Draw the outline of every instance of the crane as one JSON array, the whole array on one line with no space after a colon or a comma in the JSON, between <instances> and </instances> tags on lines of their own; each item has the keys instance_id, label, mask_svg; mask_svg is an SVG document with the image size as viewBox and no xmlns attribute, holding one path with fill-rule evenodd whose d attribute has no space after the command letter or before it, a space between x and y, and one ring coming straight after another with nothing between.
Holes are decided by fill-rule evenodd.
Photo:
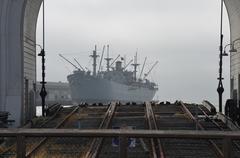
<instances>
[{"instance_id":1,"label":"crane","mask_svg":"<svg viewBox=\"0 0 240 158\"><path fill-rule=\"evenodd\" d=\"M141 79L142 75L145 65L147 58L148 57L145 57L143 65L141 71L139 78Z\"/></svg>"},{"instance_id":2,"label":"crane","mask_svg":"<svg viewBox=\"0 0 240 158\"><path fill-rule=\"evenodd\" d=\"M156 61L147 73L144 74L144 79L150 74L153 69L159 62L160 61Z\"/></svg>"},{"instance_id":3,"label":"crane","mask_svg":"<svg viewBox=\"0 0 240 158\"><path fill-rule=\"evenodd\" d=\"M105 49L105 45L104 44L101 57L99 67L98 72L99 74L100 70L101 66L104 53Z\"/></svg>"},{"instance_id":4,"label":"crane","mask_svg":"<svg viewBox=\"0 0 240 158\"><path fill-rule=\"evenodd\" d=\"M58 55L63 58L63 59L69 63L78 70L82 71L81 70L81 69L71 62L61 54Z\"/></svg>"},{"instance_id":5,"label":"crane","mask_svg":"<svg viewBox=\"0 0 240 158\"><path fill-rule=\"evenodd\" d=\"M79 66L82 70L82 71L86 71L84 69L76 59L75 57L74 59L75 61Z\"/></svg>"},{"instance_id":6,"label":"crane","mask_svg":"<svg viewBox=\"0 0 240 158\"><path fill-rule=\"evenodd\" d=\"M109 67L111 67L120 56L119 54L110 65Z\"/></svg>"},{"instance_id":7,"label":"crane","mask_svg":"<svg viewBox=\"0 0 240 158\"><path fill-rule=\"evenodd\" d=\"M133 60L130 60L123 69L124 70L131 64Z\"/></svg>"}]
</instances>

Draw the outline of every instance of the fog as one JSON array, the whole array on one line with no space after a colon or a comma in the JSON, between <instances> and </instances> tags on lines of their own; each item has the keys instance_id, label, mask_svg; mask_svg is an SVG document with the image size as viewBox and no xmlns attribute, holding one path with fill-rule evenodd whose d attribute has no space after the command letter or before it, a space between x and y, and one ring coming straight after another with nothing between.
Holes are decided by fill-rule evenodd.
<instances>
[{"instance_id":1,"label":"fog","mask_svg":"<svg viewBox=\"0 0 240 158\"><path fill-rule=\"evenodd\" d=\"M94 44L98 46L98 52L100 55L103 45L110 44L110 56L115 57L119 54L126 55L127 60L131 60L137 50L139 62L142 64L145 57L147 56L147 63L145 69L146 72L156 60L160 62L148 77L159 85L159 89L155 97L156 99L174 101L178 99L187 102L191 102L200 103L204 98L215 104L218 103L217 85L219 54L220 6L220 1L212 0L170 0L166 1L160 0L81 0L51 0L46 2L46 75L47 81L62 81L67 82L67 77L74 69L71 65L62 60L58 55L60 53L72 61L74 57L83 65L92 70L92 64L89 56L94 48ZM224 99L229 98L230 68L229 57L224 57L223 62L223 75L225 79L223 83L225 88ZM229 25L225 10L224 15L224 44L229 43ZM39 15L37 34L37 43L42 44L42 12ZM37 62L37 79L41 80L41 64L39 56Z\"/></svg>"}]
</instances>

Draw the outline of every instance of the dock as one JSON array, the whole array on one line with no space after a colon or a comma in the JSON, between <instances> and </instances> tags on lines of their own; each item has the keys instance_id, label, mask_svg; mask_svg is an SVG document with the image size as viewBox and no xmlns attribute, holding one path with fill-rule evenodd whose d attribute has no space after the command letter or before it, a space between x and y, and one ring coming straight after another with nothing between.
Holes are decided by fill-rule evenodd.
<instances>
[{"instance_id":1,"label":"dock","mask_svg":"<svg viewBox=\"0 0 240 158\"><path fill-rule=\"evenodd\" d=\"M166 102L156 103L156 102L140 104L133 103L125 104L117 103L113 102L107 105L100 104L90 105L68 106L56 105L52 108L47 118L36 119L31 122L28 127L14 130L6 129L0 131L0 135L3 136L6 142L1 147L0 157L8 158L19 157L75 157L92 158L96 157L103 158L125 157L136 158L146 158L150 157L157 158L193 157L191 158L239 157L240 151L240 133L238 127L222 115L218 114L214 108L206 101L201 104L190 104L177 101L174 103Z\"/></svg>"}]
</instances>

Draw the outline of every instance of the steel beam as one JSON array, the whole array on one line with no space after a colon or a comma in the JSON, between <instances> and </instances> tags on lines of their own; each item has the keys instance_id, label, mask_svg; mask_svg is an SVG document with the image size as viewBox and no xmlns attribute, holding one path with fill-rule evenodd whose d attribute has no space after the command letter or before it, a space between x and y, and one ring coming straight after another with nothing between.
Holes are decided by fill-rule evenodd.
<instances>
[{"instance_id":1,"label":"steel beam","mask_svg":"<svg viewBox=\"0 0 240 158\"><path fill-rule=\"evenodd\" d=\"M26 146L25 141L26 137L120 137L122 141L121 140L120 147L121 145L120 152L120 156L126 156L127 146L122 146L127 142L125 142L129 137L136 138L166 138L187 139L224 139L223 153L225 158L231 156L231 144L232 140L236 139L240 139L240 133L237 131L224 132L222 131L200 131L178 130L167 131L163 130L136 130L122 129L118 130L110 129L94 129L90 130L70 129L0 129L0 137L17 137L17 154L19 158L20 158L26 155Z\"/></svg>"},{"instance_id":2,"label":"steel beam","mask_svg":"<svg viewBox=\"0 0 240 158\"><path fill-rule=\"evenodd\" d=\"M119 142L120 140L119 145L120 149L119 150L119 158L127 158L128 146L128 138L124 136L120 136L122 137L119 137Z\"/></svg>"},{"instance_id":3,"label":"steel beam","mask_svg":"<svg viewBox=\"0 0 240 158\"><path fill-rule=\"evenodd\" d=\"M20 134L21 135L17 135L17 158L25 158L26 152L26 144L25 139L26 141L25 137L26 136L24 136Z\"/></svg>"}]
</instances>

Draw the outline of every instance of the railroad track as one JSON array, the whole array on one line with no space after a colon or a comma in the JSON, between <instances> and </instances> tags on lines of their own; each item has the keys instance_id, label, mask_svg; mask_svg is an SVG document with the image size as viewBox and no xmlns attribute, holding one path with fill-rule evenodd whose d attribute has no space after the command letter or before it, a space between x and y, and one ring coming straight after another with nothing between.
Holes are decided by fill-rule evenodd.
<instances>
[{"instance_id":1,"label":"railroad track","mask_svg":"<svg viewBox=\"0 0 240 158\"><path fill-rule=\"evenodd\" d=\"M77 111L79 107L73 107L71 108L63 108L60 110L55 114L48 120L44 123L39 126L42 128L60 128L69 118L70 117ZM37 138L27 138L26 141L26 157L31 157L34 152L42 145L46 142L47 138L45 137L41 137ZM0 158L1 157L7 158L16 157L16 144L13 144L12 146L0 154Z\"/></svg>"},{"instance_id":2,"label":"railroad track","mask_svg":"<svg viewBox=\"0 0 240 158\"><path fill-rule=\"evenodd\" d=\"M155 139L151 138L150 140L152 155L153 158L163 158L165 157L161 141L159 140L161 139ZM152 106L150 103L145 103L146 111L146 117L149 129L152 130L158 130L158 124L157 126L155 115L153 111Z\"/></svg>"},{"instance_id":3,"label":"railroad track","mask_svg":"<svg viewBox=\"0 0 240 158\"><path fill-rule=\"evenodd\" d=\"M0 153L0 157L8 157L17 156L15 155L16 153L16 143L14 143L14 144L5 149L3 149ZM59 112L61 108L60 108L54 113L56 114L54 114L45 121L44 121L40 124L37 125L33 128L42 128L48 123L54 119Z\"/></svg>"},{"instance_id":4,"label":"railroad track","mask_svg":"<svg viewBox=\"0 0 240 158\"><path fill-rule=\"evenodd\" d=\"M227 127L228 126L221 121L222 120L214 119L214 116L208 111L204 109L203 105L197 105L185 104L181 102L181 106L185 109L189 116L195 123L200 130L205 130L224 131L231 131L231 129ZM212 148L215 152L217 157L223 157L223 153L222 148L223 145L222 140L209 140L209 142ZM233 141L232 143L235 156L239 156L240 152L240 146L238 141ZM194 117L195 114L198 113L197 115L199 115L202 117L198 118Z\"/></svg>"},{"instance_id":5,"label":"railroad track","mask_svg":"<svg viewBox=\"0 0 240 158\"><path fill-rule=\"evenodd\" d=\"M72 109L67 110L67 114L66 112L64 113L59 113L61 114L58 120L55 116L55 118L54 121L50 122L43 127L48 128L52 128L52 125L56 124L57 125L53 128L61 128L64 124L70 117L76 113L79 108L78 105L77 107L73 107ZM48 138L45 137L43 138L37 143L30 144L29 150L27 150L26 156L27 158L32 156L34 153L35 152L46 142ZM29 141L32 142L34 141ZM63 120L62 118L63 116ZM34 139L36 139L35 137Z\"/></svg>"},{"instance_id":6,"label":"railroad track","mask_svg":"<svg viewBox=\"0 0 240 158\"><path fill-rule=\"evenodd\" d=\"M86 158L94 158L98 156L101 149L102 144L104 139L102 138L94 138L91 142L91 143L88 149L87 150L81 157ZM113 117L116 110L117 104L115 103L111 103L109 107L108 108L107 112L106 112L104 117L99 127L99 129L105 129L109 128L109 126L111 122Z\"/></svg>"},{"instance_id":7,"label":"railroad track","mask_svg":"<svg viewBox=\"0 0 240 158\"><path fill-rule=\"evenodd\" d=\"M207 130L207 128L204 128L202 124L199 122L197 118L193 116L193 115L186 105L182 102L180 102L180 104L182 107L182 108L192 121L194 121L195 125L196 123L197 128L199 128L201 130ZM217 143L212 140L208 140L212 148L216 154L217 157L222 158L223 158L223 153L221 149L217 144ZM196 110L198 110L199 109L197 105Z\"/></svg>"},{"instance_id":8,"label":"railroad track","mask_svg":"<svg viewBox=\"0 0 240 158\"><path fill-rule=\"evenodd\" d=\"M195 123L183 109L182 107L174 104L166 104L162 105L156 104L151 105L148 103L142 107L141 105L134 106L130 108L126 106L119 106L113 121L115 126L121 125L118 119L122 120L122 124L126 124L130 126L134 123L131 121L126 122L128 118L134 118L146 120L146 124L145 129L158 130L158 129L169 130L174 130L178 129L183 130L195 130ZM169 158L182 157L203 158L210 158L217 157L214 151L210 150L209 146L209 142L205 140L173 139L163 139L159 140L155 139L140 139L136 140L136 148L128 148L128 155L131 157L165 157ZM102 152L101 150L100 158L108 156L109 157L114 157L113 155L118 153L117 148L111 147L111 139L107 139L107 143L104 143L104 148ZM144 121L134 124L139 127L144 127ZM143 110L139 110L142 108L143 107ZM137 150L138 152L134 154ZM141 155L138 154L141 153Z\"/></svg>"},{"instance_id":9,"label":"railroad track","mask_svg":"<svg viewBox=\"0 0 240 158\"><path fill-rule=\"evenodd\" d=\"M145 110L145 105L143 104L138 104L134 105L130 104L122 104L118 106L117 107L115 113L109 128L118 129L118 128L123 129L133 130L138 129L146 129L148 128L146 123ZM128 138L128 157L133 158L133 157L140 158L144 158L149 157L150 147L150 142L148 139L140 138L138 139ZM118 157L116 156L120 154L119 146L120 146L118 139L119 138L105 138L103 142L102 147L100 152L98 158L113 158Z\"/></svg>"},{"instance_id":10,"label":"railroad track","mask_svg":"<svg viewBox=\"0 0 240 158\"><path fill-rule=\"evenodd\" d=\"M86 129L93 128L106 129L111 127L109 126L124 128L124 124L128 128L133 127L137 129L164 130L222 130L227 131L229 130L226 125L215 119L213 115L205 108L201 105L198 106L181 102L177 102L174 104L165 104L149 103L138 105L124 105L118 106L114 103L112 103L108 106L94 106L82 107L79 114L72 117L74 113L73 109L64 112L60 111L58 115L51 121L45 124L42 128L52 128L56 126L59 128L67 128L73 128L72 123L78 121L80 126L77 128ZM53 157L76 157L93 158L97 157L101 158L110 157L112 158L119 154L118 148L112 144L113 138L83 138L69 137L67 138L41 138L27 139L27 152L26 157L44 157L48 156ZM222 151L222 144L221 140L209 140L187 139L167 139L163 138L159 139L144 139L135 139L136 146L132 148L128 147L128 153L129 157L146 158L144 157L163 158L165 157L170 158L180 157L199 158L206 158L221 157ZM238 145L238 141L233 141L234 150L239 151ZM72 119L66 119L70 117Z\"/></svg>"},{"instance_id":11,"label":"railroad track","mask_svg":"<svg viewBox=\"0 0 240 158\"><path fill-rule=\"evenodd\" d=\"M196 130L196 123L193 121L194 117L189 115L183 108L180 104L176 102L177 103L171 104L168 103L164 104L156 104L152 106L153 110L156 120L158 128L158 129L163 130ZM162 138L161 140L164 156L168 158L183 157L202 158L202 157L206 158L210 158L217 157L214 151L210 150L209 149L209 142L205 140L183 139L166 139Z\"/></svg>"},{"instance_id":12,"label":"railroad track","mask_svg":"<svg viewBox=\"0 0 240 158\"><path fill-rule=\"evenodd\" d=\"M212 116L205 112L202 107L198 105L199 106L197 106L200 111L204 116L207 121L203 121L202 126L203 124L203 127L207 130L209 130L209 126L211 130L212 130L214 126L214 130L227 131L231 131L231 129L225 124L220 120L216 120L212 118ZM240 145L239 141L234 140L232 141L233 149L236 158L240 153ZM217 141L217 145L221 147L222 146L222 142ZM207 126L206 124L207 122ZM210 124L212 125L209 125Z\"/></svg>"}]
</instances>

